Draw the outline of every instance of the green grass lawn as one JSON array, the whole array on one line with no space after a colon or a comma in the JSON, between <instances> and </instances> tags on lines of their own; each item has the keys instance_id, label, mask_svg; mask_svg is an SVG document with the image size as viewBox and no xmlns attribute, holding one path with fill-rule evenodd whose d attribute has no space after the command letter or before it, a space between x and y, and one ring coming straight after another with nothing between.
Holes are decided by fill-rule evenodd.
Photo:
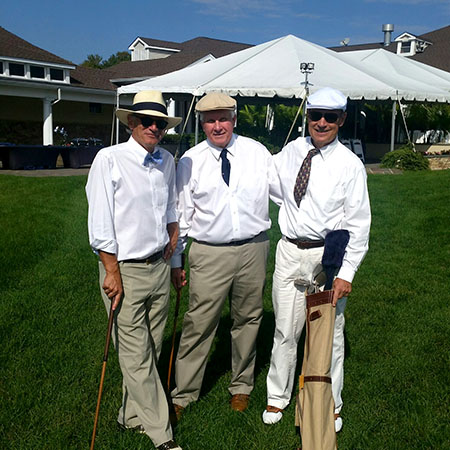
<instances>
[{"instance_id":1,"label":"green grass lawn","mask_svg":"<svg viewBox=\"0 0 450 450\"><path fill-rule=\"evenodd\" d=\"M354 282L354 289L347 306L345 379L343 416L344 427L338 438L339 449L450 449L450 230L450 171L368 176L373 216L370 250ZM86 224L87 208L84 192L86 177L29 178L0 175L0 449L88 449L92 430L107 322L97 283L97 262L88 245ZM230 378L229 314L225 311L211 355L200 400L189 407L175 431L176 439L185 450L220 449L293 450L301 441L294 425L294 406L290 405L282 421L275 426L265 426L260 419L266 400L265 378L268 370L274 325L270 291L274 248L280 233L275 225L271 232L272 250L269 264L264 317L259 338L255 388L249 409L242 414L229 410L227 386ZM121 398L121 376L115 352L111 350L107 368L96 445L97 449L152 449L152 445L145 436L119 432L116 428L116 417ZM168 321L159 369L165 384L173 320L173 306ZM187 299L185 289L178 328L178 338Z\"/></svg>"}]
</instances>

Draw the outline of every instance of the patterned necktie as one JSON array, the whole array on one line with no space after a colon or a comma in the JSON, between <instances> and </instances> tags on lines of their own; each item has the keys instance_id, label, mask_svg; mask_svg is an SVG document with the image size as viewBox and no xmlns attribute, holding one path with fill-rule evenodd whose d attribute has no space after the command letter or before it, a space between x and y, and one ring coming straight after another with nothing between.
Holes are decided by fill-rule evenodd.
<instances>
[{"instance_id":1,"label":"patterned necktie","mask_svg":"<svg viewBox=\"0 0 450 450\"><path fill-rule=\"evenodd\" d=\"M310 175L311 167L311 158L319 153L318 149L314 148L309 151L306 157L303 161L302 165L297 176L296 181L294 188L294 198L296 202L297 206L299 206L302 199L306 191Z\"/></svg>"},{"instance_id":2,"label":"patterned necktie","mask_svg":"<svg viewBox=\"0 0 450 450\"><path fill-rule=\"evenodd\" d=\"M159 150L157 150L152 153L149 153L149 151L145 157L143 165L148 167L151 164L157 165L162 163L162 157Z\"/></svg>"},{"instance_id":3,"label":"patterned necktie","mask_svg":"<svg viewBox=\"0 0 450 450\"><path fill-rule=\"evenodd\" d=\"M229 185L230 171L230 163L227 157L227 149L222 149L220 156L222 160L222 175L223 179L227 185Z\"/></svg>"}]
</instances>

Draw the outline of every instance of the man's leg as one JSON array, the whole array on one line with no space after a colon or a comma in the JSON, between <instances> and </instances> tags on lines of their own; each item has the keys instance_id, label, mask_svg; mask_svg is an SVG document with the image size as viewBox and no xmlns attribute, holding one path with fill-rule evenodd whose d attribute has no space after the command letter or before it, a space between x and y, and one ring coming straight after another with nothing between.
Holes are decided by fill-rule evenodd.
<instances>
[{"instance_id":1,"label":"man's leg","mask_svg":"<svg viewBox=\"0 0 450 450\"><path fill-rule=\"evenodd\" d=\"M160 279L169 280L170 268L166 261L160 260L150 265L140 264L126 264L120 263L120 267L124 290L124 296L116 313L115 328L115 341L123 376L124 392L124 400L119 415L119 422L128 427L143 426L146 433L157 446L172 439L172 432L168 418L168 407L164 391L157 372L156 363L157 359L153 339L150 332L147 303L149 299L149 294L154 288L153 283L158 283ZM159 303L159 311L153 313L158 317L167 312L169 291L167 291L166 300Z\"/></svg>"},{"instance_id":2,"label":"man's leg","mask_svg":"<svg viewBox=\"0 0 450 450\"><path fill-rule=\"evenodd\" d=\"M283 409L289 404L295 379L295 373L297 361L297 347L305 321L305 295L306 287L312 284L314 272L322 257L323 248L317 248L305 250L298 249L295 245L281 239L277 245L276 262L273 278L273 305L275 316L275 332L270 366L267 378L267 387L268 405L278 408ZM270 423L268 417L266 423ZM281 418L280 413L277 420Z\"/></svg>"},{"instance_id":3,"label":"man's leg","mask_svg":"<svg viewBox=\"0 0 450 450\"><path fill-rule=\"evenodd\" d=\"M260 241L247 244L235 248L236 252L236 261L239 265L232 287L231 316L233 322L231 331L232 345L232 377L229 390L232 395L239 394L250 394L254 385L254 371L256 356L256 341L263 311L262 298L266 274L266 263L269 250L269 242L266 236Z\"/></svg>"},{"instance_id":4,"label":"man's leg","mask_svg":"<svg viewBox=\"0 0 450 450\"><path fill-rule=\"evenodd\" d=\"M332 358L331 363L331 372L333 396L335 404L335 413L339 415L343 403L341 395L344 379L344 352L345 348L344 335L345 318L344 313L347 301L347 298L343 298L338 301L336 308L336 315L334 333Z\"/></svg>"},{"instance_id":5,"label":"man's leg","mask_svg":"<svg viewBox=\"0 0 450 450\"><path fill-rule=\"evenodd\" d=\"M172 399L174 404L183 407L198 399L200 392L209 352L218 326L223 306L231 286L233 274L233 268L229 261L230 247L216 247L193 242L189 252L190 280L190 295L188 312L184 315L182 334L180 341L175 368L175 377L176 387L172 392Z\"/></svg>"}]
</instances>

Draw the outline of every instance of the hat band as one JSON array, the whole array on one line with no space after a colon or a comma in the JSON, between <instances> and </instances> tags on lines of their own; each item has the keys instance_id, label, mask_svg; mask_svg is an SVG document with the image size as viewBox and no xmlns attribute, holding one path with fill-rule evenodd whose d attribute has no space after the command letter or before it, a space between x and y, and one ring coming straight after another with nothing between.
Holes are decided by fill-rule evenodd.
<instances>
[{"instance_id":1,"label":"hat band","mask_svg":"<svg viewBox=\"0 0 450 450\"><path fill-rule=\"evenodd\" d=\"M166 115L167 115L167 108L159 103L153 102L138 102L140 103L133 104L130 108L130 110L137 112L137 111L144 110L152 110L160 112Z\"/></svg>"}]
</instances>

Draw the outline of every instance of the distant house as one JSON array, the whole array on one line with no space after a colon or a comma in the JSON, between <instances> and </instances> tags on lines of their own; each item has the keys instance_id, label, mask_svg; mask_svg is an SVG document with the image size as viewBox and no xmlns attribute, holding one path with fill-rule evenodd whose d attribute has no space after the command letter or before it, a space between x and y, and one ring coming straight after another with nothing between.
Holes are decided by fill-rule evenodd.
<instances>
[{"instance_id":1,"label":"distant house","mask_svg":"<svg viewBox=\"0 0 450 450\"><path fill-rule=\"evenodd\" d=\"M346 45L335 47L330 47L330 49L339 52L374 49L383 48L394 53L410 58L422 63L450 72L450 25L418 36L408 32L403 32L393 40L388 39L387 42L370 43L366 44Z\"/></svg>"},{"instance_id":2,"label":"distant house","mask_svg":"<svg viewBox=\"0 0 450 450\"><path fill-rule=\"evenodd\" d=\"M76 137L77 131L93 135L84 137L96 137L104 139L109 133L114 105L116 101L115 86L109 81L112 76L108 72L76 66L71 62L35 46L3 28L0 26L0 101L2 105L0 112L0 141L29 144L39 144L50 145L54 143L54 130L56 126L63 127L71 133L72 137Z\"/></svg>"},{"instance_id":3,"label":"distant house","mask_svg":"<svg viewBox=\"0 0 450 450\"><path fill-rule=\"evenodd\" d=\"M171 72L188 66L201 63L250 47L251 45L214 39L199 37L181 43L138 37L128 46L133 60L120 63L108 69L95 69L78 66L62 58L33 45L0 26L0 101L2 105L0 112L0 142L6 142L49 145L61 142L61 136L54 133L56 127L65 129L69 134L69 138L80 137L94 137L109 142L117 87L126 84ZM187 109L185 102L169 102L170 113L185 116Z\"/></svg>"}]
</instances>

